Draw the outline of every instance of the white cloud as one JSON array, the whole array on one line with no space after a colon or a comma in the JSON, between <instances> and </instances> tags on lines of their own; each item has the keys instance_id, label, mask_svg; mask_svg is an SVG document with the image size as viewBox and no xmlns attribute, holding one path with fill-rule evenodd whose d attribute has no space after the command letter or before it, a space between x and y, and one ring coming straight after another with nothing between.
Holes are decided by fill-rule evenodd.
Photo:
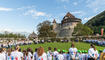
<instances>
[{"instance_id":1,"label":"white cloud","mask_svg":"<svg viewBox=\"0 0 105 60\"><path fill-rule=\"evenodd\" d=\"M44 17L46 19L50 19L52 15L45 12L34 10L36 9L33 9L29 10L22 14L25 16L31 16L36 19L38 19L40 17Z\"/></svg>"},{"instance_id":2,"label":"white cloud","mask_svg":"<svg viewBox=\"0 0 105 60\"><path fill-rule=\"evenodd\" d=\"M56 1L65 2L69 2L69 0L58 0Z\"/></svg>"},{"instance_id":3,"label":"white cloud","mask_svg":"<svg viewBox=\"0 0 105 60\"><path fill-rule=\"evenodd\" d=\"M8 8L0 7L0 11L12 11L13 9L12 8Z\"/></svg>"},{"instance_id":4,"label":"white cloud","mask_svg":"<svg viewBox=\"0 0 105 60\"><path fill-rule=\"evenodd\" d=\"M77 15L81 17L87 14L83 11L73 11L75 12L71 12L72 14Z\"/></svg>"},{"instance_id":5,"label":"white cloud","mask_svg":"<svg viewBox=\"0 0 105 60\"><path fill-rule=\"evenodd\" d=\"M88 17L85 17L84 20L87 21L91 19L92 18L94 17L92 16Z\"/></svg>"},{"instance_id":6,"label":"white cloud","mask_svg":"<svg viewBox=\"0 0 105 60\"><path fill-rule=\"evenodd\" d=\"M24 13L25 16L30 15L34 17L42 16L46 16L46 13L44 12L37 11L33 9L31 10L29 10Z\"/></svg>"},{"instance_id":7,"label":"white cloud","mask_svg":"<svg viewBox=\"0 0 105 60\"><path fill-rule=\"evenodd\" d=\"M87 0L86 4L87 3L86 7L87 6L89 8L91 8L95 13L99 10L103 8L105 8L105 0Z\"/></svg>"},{"instance_id":8,"label":"white cloud","mask_svg":"<svg viewBox=\"0 0 105 60\"><path fill-rule=\"evenodd\" d=\"M75 6L79 4L76 2L74 2L73 5L75 5Z\"/></svg>"},{"instance_id":9,"label":"white cloud","mask_svg":"<svg viewBox=\"0 0 105 60\"><path fill-rule=\"evenodd\" d=\"M17 8L17 10L21 10L28 9L35 8L35 6L33 5L31 6L26 6Z\"/></svg>"}]
</instances>

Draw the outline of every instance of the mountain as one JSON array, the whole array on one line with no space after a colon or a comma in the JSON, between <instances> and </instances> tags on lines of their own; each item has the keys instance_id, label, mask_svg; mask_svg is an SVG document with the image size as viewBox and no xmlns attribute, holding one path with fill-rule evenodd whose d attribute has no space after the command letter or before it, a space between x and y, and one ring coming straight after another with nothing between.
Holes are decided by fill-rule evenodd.
<instances>
[{"instance_id":1,"label":"mountain","mask_svg":"<svg viewBox=\"0 0 105 60\"><path fill-rule=\"evenodd\" d=\"M104 28L105 29L105 11L104 11L99 14L95 16L86 23L84 24L91 28L94 32L94 34L98 34L97 33L101 34L101 28ZM105 32L105 30L103 31Z\"/></svg>"}]
</instances>

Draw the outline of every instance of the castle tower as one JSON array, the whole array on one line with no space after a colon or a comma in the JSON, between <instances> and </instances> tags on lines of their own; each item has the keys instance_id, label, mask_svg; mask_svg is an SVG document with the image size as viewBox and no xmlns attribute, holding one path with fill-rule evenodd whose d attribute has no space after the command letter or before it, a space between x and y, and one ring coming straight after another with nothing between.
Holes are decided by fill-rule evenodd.
<instances>
[{"instance_id":1,"label":"castle tower","mask_svg":"<svg viewBox=\"0 0 105 60\"><path fill-rule=\"evenodd\" d=\"M64 17L62 21L61 22L61 27L62 27L59 34L61 37L68 37L72 36L73 30L74 32L74 28L80 21L81 23L81 19L77 18L69 12L64 16Z\"/></svg>"},{"instance_id":2,"label":"castle tower","mask_svg":"<svg viewBox=\"0 0 105 60\"><path fill-rule=\"evenodd\" d=\"M57 28L57 24L55 18L53 21L53 30L55 30Z\"/></svg>"}]
</instances>

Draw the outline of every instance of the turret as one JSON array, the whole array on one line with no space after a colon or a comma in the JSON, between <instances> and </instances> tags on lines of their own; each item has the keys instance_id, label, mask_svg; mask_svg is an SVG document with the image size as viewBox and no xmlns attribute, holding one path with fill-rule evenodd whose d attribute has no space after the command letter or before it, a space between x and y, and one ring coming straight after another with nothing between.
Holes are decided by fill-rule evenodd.
<instances>
[{"instance_id":1,"label":"turret","mask_svg":"<svg viewBox=\"0 0 105 60\"><path fill-rule=\"evenodd\" d=\"M53 21L53 30L55 30L57 28L57 24L55 18Z\"/></svg>"}]
</instances>

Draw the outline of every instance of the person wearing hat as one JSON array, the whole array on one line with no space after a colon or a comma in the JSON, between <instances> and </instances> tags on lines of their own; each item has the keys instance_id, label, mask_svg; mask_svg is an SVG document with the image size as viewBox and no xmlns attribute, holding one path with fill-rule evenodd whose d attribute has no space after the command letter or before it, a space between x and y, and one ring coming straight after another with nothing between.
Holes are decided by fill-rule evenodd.
<instances>
[{"instance_id":1,"label":"person wearing hat","mask_svg":"<svg viewBox=\"0 0 105 60\"><path fill-rule=\"evenodd\" d=\"M6 60L6 59L2 52L3 51L1 47L0 50L0 60Z\"/></svg>"},{"instance_id":2,"label":"person wearing hat","mask_svg":"<svg viewBox=\"0 0 105 60\"><path fill-rule=\"evenodd\" d=\"M57 60L64 60L63 51L61 50L57 56Z\"/></svg>"},{"instance_id":3,"label":"person wearing hat","mask_svg":"<svg viewBox=\"0 0 105 60\"><path fill-rule=\"evenodd\" d=\"M80 50L78 51L79 55L79 60L82 60L82 51Z\"/></svg>"},{"instance_id":4,"label":"person wearing hat","mask_svg":"<svg viewBox=\"0 0 105 60\"><path fill-rule=\"evenodd\" d=\"M54 48L53 56L53 60L57 60L57 55L60 53L57 52L57 48Z\"/></svg>"},{"instance_id":5,"label":"person wearing hat","mask_svg":"<svg viewBox=\"0 0 105 60\"><path fill-rule=\"evenodd\" d=\"M68 51L64 50L63 51L64 60L67 60L66 56L67 58L67 56L66 52Z\"/></svg>"},{"instance_id":6,"label":"person wearing hat","mask_svg":"<svg viewBox=\"0 0 105 60\"><path fill-rule=\"evenodd\" d=\"M69 59L74 60L76 59L77 49L74 44L73 42L71 45L71 48L69 48L70 56L71 58Z\"/></svg>"},{"instance_id":7,"label":"person wearing hat","mask_svg":"<svg viewBox=\"0 0 105 60\"><path fill-rule=\"evenodd\" d=\"M85 51L84 50L80 51L82 52L81 56L81 60L85 60Z\"/></svg>"},{"instance_id":8,"label":"person wearing hat","mask_svg":"<svg viewBox=\"0 0 105 60\"><path fill-rule=\"evenodd\" d=\"M47 60L52 60L52 54L51 47L48 47L47 56Z\"/></svg>"},{"instance_id":9,"label":"person wearing hat","mask_svg":"<svg viewBox=\"0 0 105 60\"><path fill-rule=\"evenodd\" d=\"M88 60L88 52L89 51L85 50L85 60Z\"/></svg>"}]
</instances>

